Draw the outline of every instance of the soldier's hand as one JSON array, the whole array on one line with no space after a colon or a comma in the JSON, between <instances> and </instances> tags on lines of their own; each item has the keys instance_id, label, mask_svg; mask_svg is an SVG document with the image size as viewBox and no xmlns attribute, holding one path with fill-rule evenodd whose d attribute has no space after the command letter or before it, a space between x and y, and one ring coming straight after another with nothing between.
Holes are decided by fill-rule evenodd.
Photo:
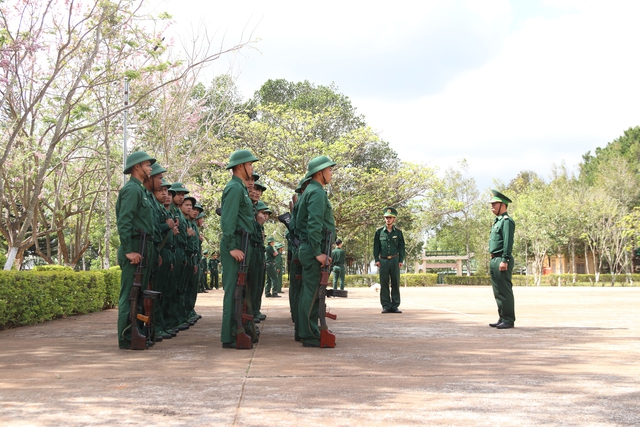
<instances>
[{"instance_id":1,"label":"soldier's hand","mask_svg":"<svg viewBox=\"0 0 640 427\"><path fill-rule=\"evenodd\" d=\"M399 267L402 268L403 267L403 263L401 262L399 262Z\"/></svg>"},{"instance_id":2,"label":"soldier's hand","mask_svg":"<svg viewBox=\"0 0 640 427\"><path fill-rule=\"evenodd\" d=\"M173 227L177 225L176 224L174 220L172 219L167 219L166 221L167 225L171 228L175 228Z\"/></svg>"},{"instance_id":3,"label":"soldier's hand","mask_svg":"<svg viewBox=\"0 0 640 427\"><path fill-rule=\"evenodd\" d=\"M198 270L198 266L196 265L194 265L194 274L197 274Z\"/></svg>"},{"instance_id":4,"label":"soldier's hand","mask_svg":"<svg viewBox=\"0 0 640 427\"><path fill-rule=\"evenodd\" d=\"M187 233L189 236L193 236L195 235L195 231L191 228L187 228Z\"/></svg>"},{"instance_id":5,"label":"soldier's hand","mask_svg":"<svg viewBox=\"0 0 640 427\"><path fill-rule=\"evenodd\" d=\"M237 249L230 251L230 254L237 262L241 262L244 258L244 254L241 250Z\"/></svg>"},{"instance_id":6,"label":"soldier's hand","mask_svg":"<svg viewBox=\"0 0 640 427\"><path fill-rule=\"evenodd\" d=\"M158 256L158 267L162 266L162 257L160 256Z\"/></svg>"},{"instance_id":7,"label":"soldier's hand","mask_svg":"<svg viewBox=\"0 0 640 427\"><path fill-rule=\"evenodd\" d=\"M131 264L136 265L140 263L141 259L142 258L140 254L135 252L130 253L126 254L126 258L130 261Z\"/></svg>"},{"instance_id":8,"label":"soldier's hand","mask_svg":"<svg viewBox=\"0 0 640 427\"><path fill-rule=\"evenodd\" d=\"M204 241L204 236L203 235L199 235L199 239L201 242Z\"/></svg>"},{"instance_id":9,"label":"soldier's hand","mask_svg":"<svg viewBox=\"0 0 640 427\"><path fill-rule=\"evenodd\" d=\"M177 225L173 228L173 234L175 235L179 234L179 229Z\"/></svg>"},{"instance_id":10,"label":"soldier's hand","mask_svg":"<svg viewBox=\"0 0 640 427\"><path fill-rule=\"evenodd\" d=\"M325 265L329 265L332 261L330 257L326 257L328 256L325 254L321 254L315 257L323 266Z\"/></svg>"},{"instance_id":11,"label":"soldier's hand","mask_svg":"<svg viewBox=\"0 0 640 427\"><path fill-rule=\"evenodd\" d=\"M508 267L508 263L504 262L501 262L499 266L499 271L507 271Z\"/></svg>"},{"instance_id":12,"label":"soldier's hand","mask_svg":"<svg viewBox=\"0 0 640 427\"><path fill-rule=\"evenodd\" d=\"M170 271L173 271L174 265L175 264L171 264L170 269Z\"/></svg>"},{"instance_id":13,"label":"soldier's hand","mask_svg":"<svg viewBox=\"0 0 640 427\"><path fill-rule=\"evenodd\" d=\"M375 265L378 267L380 267L380 262L376 262Z\"/></svg>"}]
</instances>

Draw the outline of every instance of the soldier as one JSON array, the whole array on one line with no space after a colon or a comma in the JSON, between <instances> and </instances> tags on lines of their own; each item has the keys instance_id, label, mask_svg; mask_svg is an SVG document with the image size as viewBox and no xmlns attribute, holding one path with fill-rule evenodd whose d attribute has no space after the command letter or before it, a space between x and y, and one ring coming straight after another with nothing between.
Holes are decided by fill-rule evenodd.
<instances>
[{"instance_id":1,"label":"soldier","mask_svg":"<svg viewBox=\"0 0 640 427\"><path fill-rule=\"evenodd\" d=\"M199 280L199 260L201 255L200 250L201 243L198 229L195 220L199 213L196 207L197 201L193 196L187 196L184 199L181 209L187 221L187 269L188 270L184 284L185 288L184 311L184 315L188 324L192 327L201 317L194 310L197 295Z\"/></svg>"},{"instance_id":2,"label":"soldier","mask_svg":"<svg viewBox=\"0 0 640 427\"><path fill-rule=\"evenodd\" d=\"M512 287L512 272L514 264L512 253L515 225L514 219L510 218L507 212L508 205L512 201L497 190L491 190L493 195L491 202L491 211L496 217L490 233L489 250L491 258L490 263L490 273L493 291L498 308L499 320L495 323L489 325L498 329L505 329L514 328L515 316L514 297Z\"/></svg>"},{"instance_id":3,"label":"soldier","mask_svg":"<svg viewBox=\"0 0 640 427\"><path fill-rule=\"evenodd\" d=\"M276 283L276 291L273 293L278 297L280 297L279 293L283 293L282 289L283 277L283 272L284 262L283 253L284 245L278 241L275 246L278 253L276 259L275 257L277 278Z\"/></svg>"},{"instance_id":4,"label":"soldier","mask_svg":"<svg viewBox=\"0 0 640 427\"><path fill-rule=\"evenodd\" d=\"M300 239L295 228L296 218L298 207L298 195L302 195L311 178L305 178L301 179L290 202L291 216L289 224L289 229L286 236L288 241L288 254L290 257L288 265L289 269L289 297L291 317L294 324L294 337L295 341L300 341L298 331L298 323L296 323L299 297L301 289L302 269L298 255L298 251L300 243Z\"/></svg>"},{"instance_id":5,"label":"soldier","mask_svg":"<svg viewBox=\"0 0 640 427\"><path fill-rule=\"evenodd\" d=\"M209 251L205 249L202 253L202 257L200 263L200 271L201 273L199 289L199 293L208 293L209 287L209 282L208 277L210 273L208 261L209 260L208 255ZM196 219L201 219L200 217Z\"/></svg>"},{"instance_id":6,"label":"soldier","mask_svg":"<svg viewBox=\"0 0 640 427\"><path fill-rule=\"evenodd\" d=\"M264 235L264 230L263 225L269 217L265 211L269 209L262 201L258 201L255 205L256 214L255 219L255 225L254 236L252 236L252 263L250 267L250 286L252 297L252 305L254 320L256 324L266 319L266 316L260 312L262 296L264 291L265 271L265 258ZM257 181L254 185L260 184Z\"/></svg>"},{"instance_id":7,"label":"soldier","mask_svg":"<svg viewBox=\"0 0 640 427\"><path fill-rule=\"evenodd\" d=\"M222 281L224 290L223 311L221 330L221 340L223 348L236 348L236 334L242 332L243 325L236 325L234 293L237 281L237 274L243 259L248 265L250 261L250 250L244 253L242 249L242 232L251 234L254 229L254 217L253 206L245 182L250 180L253 172L253 162L258 161L257 157L247 150L238 150L231 154L226 169L232 169L233 176L223 191L221 209L221 218L220 222L222 233L220 248L222 265L224 270Z\"/></svg>"},{"instance_id":8,"label":"soldier","mask_svg":"<svg viewBox=\"0 0 640 427\"><path fill-rule=\"evenodd\" d=\"M120 246L118 250L118 263L121 268L121 285L118 310L118 340L119 348L124 349L131 348L131 328L139 326L132 323L130 316L130 297L136 268L140 262L145 262L140 253L140 232L148 233L150 239L145 249L146 254L152 245L151 238L154 228L154 219L151 202L143 185L144 180L150 177L152 165L156 160L144 152L140 151L128 155L124 173L132 175L130 179L120 190L116 204L116 215ZM149 269L145 268L142 280L142 289L146 288L149 277Z\"/></svg>"},{"instance_id":9,"label":"soldier","mask_svg":"<svg viewBox=\"0 0 640 427\"><path fill-rule=\"evenodd\" d=\"M176 236L176 250L175 255L176 261L174 267L174 282L177 290L176 295L175 307L176 311L176 323L173 328L181 331L189 329L189 324L184 314L185 288L186 271L187 263L187 241L188 237L187 230L187 221L180 208L184 201L185 197L189 192L181 182L174 182L169 190L172 196L171 212L177 220L179 233Z\"/></svg>"},{"instance_id":10,"label":"soldier","mask_svg":"<svg viewBox=\"0 0 640 427\"><path fill-rule=\"evenodd\" d=\"M275 248L276 242L274 236L268 236L266 242L267 240L267 246L265 251L266 255L266 273L267 277L265 291L265 297L280 297L277 293L277 274L276 259L278 256L278 252L276 246Z\"/></svg>"},{"instance_id":11,"label":"soldier","mask_svg":"<svg viewBox=\"0 0 640 427\"><path fill-rule=\"evenodd\" d=\"M312 179L298 202L299 207L297 212L295 230L299 232L301 243L298 253L302 268L302 286L298 306L298 315L296 320L299 337L305 347L320 347L320 331L318 325L318 315L319 305L317 295L322 267L332 260L324 253L327 237L335 235L335 225L332 207L323 186L330 184L332 177L332 168L336 163L325 156L319 156L309 161L307 176Z\"/></svg>"},{"instance_id":12,"label":"soldier","mask_svg":"<svg viewBox=\"0 0 640 427\"><path fill-rule=\"evenodd\" d=\"M400 291L399 287L400 275L400 269L403 265L405 256L405 244L402 231L394 226L397 215L396 209L388 207L383 212L385 226L376 230L373 240L373 248L375 263L379 270L380 286L380 300L383 308L382 313L403 313L398 308L400 304ZM389 292L389 280L391 283L391 292Z\"/></svg>"},{"instance_id":13,"label":"soldier","mask_svg":"<svg viewBox=\"0 0 640 427\"><path fill-rule=\"evenodd\" d=\"M345 281L345 269L344 265L346 256L346 252L342 248L342 240L337 238L336 242L336 248L332 252L331 256L332 260L333 272L333 290L337 289L338 279L340 282L340 289L344 291Z\"/></svg>"},{"instance_id":14,"label":"soldier","mask_svg":"<svg viewBox=\"0 0 640 427\"><path fill-rule=\"evenodd\" d=\"M219 288L219 270L218 266L220 262L219 257L217 252L213 252L211 256L209 263L210 278L211 280L209 289L215 288L217 291Z\"/></svg>"}]
</instances>

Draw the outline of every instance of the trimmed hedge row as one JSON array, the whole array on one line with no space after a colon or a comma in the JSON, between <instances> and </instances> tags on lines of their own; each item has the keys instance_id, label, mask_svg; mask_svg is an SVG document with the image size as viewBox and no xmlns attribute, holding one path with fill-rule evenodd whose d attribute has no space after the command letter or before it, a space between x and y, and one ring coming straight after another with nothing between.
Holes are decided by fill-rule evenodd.
<instances>
[{"instance_id":1,"label":"trimmed hedge row","mask_svg":"<svg viewBox=\"0 0 640 427\"><path fill-rule=\"evenodd\" d=\"M595 275L575 275L575 284L573 274L550 274L542 277L540 286L558 286L558 282L562 286L611 286L611 274L601 274L599 278L599 282L595 283ZM467 276L454 276L448 275L444 277L444 283L451 285L480 285L491 286L490 276L477 275ZM615 275L615 286L640 286L640 274L634 274L630 275ZM514 286L534 286L534 279L532 275L513 275L512 279Z\"/></svg>"},{"instance_id":2,"label":"trimmed hedge row","mask_svg":"<svg viewBox=\"0 0 640 427\"><path fill-rule=\"evenodd\" d=\"M421 273L423 274L400 274L400 285L410 287L435 286L437 279L437 274ZM362 275L345 275L345 287L369 287L375 283L379 283L379 278L378 274L366 274ZM283 275L283 287L288 287L288 275ZM332 286L333 275L329 277L329 285Z\"/></svg>"},{"instance_id":3,"label":"trimmed hedge row","mask_svg":"<svg viewBox=\"0 0 640 427\"><path fill-rule=\"evenodd\" d=\"M54 271L0 271L0 330L18 326L36 323L77 314L83 314L117 306L120 286L120 269L113 270L80 272L62 270Z\"/></svg>"}]
</instances>

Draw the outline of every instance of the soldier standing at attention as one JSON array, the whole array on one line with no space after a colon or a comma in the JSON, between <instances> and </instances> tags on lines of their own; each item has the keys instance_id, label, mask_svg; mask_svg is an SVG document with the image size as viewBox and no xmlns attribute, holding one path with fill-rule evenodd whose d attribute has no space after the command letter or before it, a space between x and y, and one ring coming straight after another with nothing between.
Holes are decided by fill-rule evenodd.
<instances>
[{"instance_id":1,"label":"soldier standing at attention","mask_svg":"<svg viewBox=\"0 0 640 427\"><path fill-rule=\"evenodd\" d=\"M298 313L296 321L299 337L305 347L320 347L320 332L318 324L319 320L318 316L319 304L317 297L322 267L331 261L325 252L328 234L335 235L335 222L331 205L324 187L332 181L332 168L336 163L326 156L319 156L309 161L307 176L312 178L298 202L299 207L296 216L296 223L295 230L299 234L301 242L298 254L302 269L302 283L298 306Z\"/></svg>"},{"instance_id":2,"label":"soldier standing at attention","mask_svg":"<svg viewBox=\"0 0 640 427\"><path fill-rule=\"evenodd\" d=\"M254 323L259 323L267 318L260 310L262 298L264 290L265 266L264 225L269 216L265 211L269 209L264 202L258 201L255 205L255 229L252 238L252 261L250 278L251 282L252 306L254 319ZM258 185L257 181L254 185Z\"/></svg>"},{"instance_id":3,"label":"soldier standing at attention","mask_svg":"<svg viewBox=\"0 0 640 427\"><path fill-rule=\"evenodd\" d=\"M375 263L379 270L380 286L380 300L383 308L382 313L402 313L398 308L400 304L400 291L399 287L400 275L400 269L403 265L405 254L405 244L402 231L394 226L397 215L396 209L388 207L383 212L385 226L376 230L373 241L373 248ZM389 291L389 280L391 283L391 294Z\"/></svg>"},{"instance_id":4,"label":"soldier standing at attention","mask_svg":"<svg viewBox=\"0 0 640 427\"><path fill-rule=\"evenodd\" d=\"M491 190L493 195L491 202L491 211L496 217L490 233L489 247L490 257L490 274L494 296L498 307L499 320L495 323L489 325L498 329L508 329L514 327L515 317L514 297L512 287L512 273L514 262L512 254L515 226L515 222L509 216L507 212L508 205L512 201L497 190Z\"/></svg>"},{"instance_id":5,"label":"soldier standing at attention","mask_svg":"<svg viewBox=\"0 0 640 427\"><path fill-rule=\"evenodd\" d=\"M345 269L344 265L346 257L346 252L342 248L342 240L337 238L336 242L336 248L333 250L331 255L333 268L333 289L337 289L338 280L340 280L340 289L344 291L345 281Z\"/></svg>"},{"instance_id":6,"label":"soldier standing at attention","mask_svg":"<svg viewBox=\"0 0 640 427\"><path fill-rule=\"evenodd\" d=\"M187 221L180 208L184 202L185 196L189 192L181 182L174 182L170 188L169 191L172 196L171 212L177 220L179 233L176 236L176 244L174 274L174 283L177 290L174 303L175 307L176 319L175 329L181 331L189 329L189 325L184 317L182 308L184 304L184 282L187 263Z\"/></svg>"},{"instance_id":7,"label":"soldier standing at attention","mask_svg":"<svg viewBox=\"0 0 640 427\"><path fill-rule=\"evenodd\" d=\"M117 323L119 348L126 349L131 348L131 327L138 327L137 324L132 324L130 317L130 295L133 283L135 271L140 262L148 265L139 252L141 230L149 235L145 251L147 256L149 249L152 245L154 226L154 217L151 204L154 200L149 200L148 193L143 185L144 179L149 179L152 169L151 165L156 162L146 152L138 151L129 155L126 162L124 173L132 175L130 179L120 190L116 204L116 216L120 245L117 259L122 271ZM150 268L145 268L141 287L145 289L149 280Z\"/></svg>"},{"instance_id":8,"label":"soldier standing at attention","mask_svg":"<svg viewBox=\"0 0 640 427\"><path fill-rule=\"evenodd\" d=\"M238 271L243 260L249 265L251 252L244 253L242 249L242 232L251 234L254 228L254 210L245 181L251 180L253 169L253 163L259 159L247 150L238 150L231 154L226 169L232 169L233 176L223 191L221 205L221 218L220 222L222 233L220 248L222 266L224 273L222 278L224 291L223 304L223 312L221 330L221 340L223 348L236 348L236 331L241 330L242 325L235 325L235 311L234 292L236 285Z\"/></svg>"},{"instance_id":9,"label":"soldier standing at attention","mask_svg":"<svg viewBox=\"0 0 640 427\"><path fill-rule=\"evenodd\" d=\"M219 276L218 278L219 271L218 266L220 262L218 258L218 254L215 252L211 254L211 258L209 261L209 269L211 277L210 287L209 289L215 288L217 291L219 288Z\"/></svg>"},{"instance_id":10,"label":"soldier standing at attention","mask_svg":"<svg viewBox=\"0 0 640 427\"><path fill-rule=\"evenodd\" d=\"M265 251L266 253L266 272L267 278L265 290L265 297L279 297L276 292L277 288L277 281L276 258L278 256L278 252L275 246L276 242L274 236L270 236L266 238L267 244Z\"/></svg>"},{"instance_id":11,"label":"soldier standing at attention","mask_svg":"<svg viewBox=\"0 0 640 427\"><path fill-rule=\"evenodd\" d=\"M302 269L298 254L300 242L299 236L295 228L296 219L298 208L298 195L302 195L308 184L311 179L306 177L300 180L290 203L291 215L289 226L289 231L287 232L288 248L288 255L290 255L290 261L288 265L289 269L289 293L290 311L292 319L294 323L294 337L295 341L301 341L298 332L298 325L296 321L298 310L299 297L301 289Z\"/></svg>"},{"instance_id":12,"label":"soldier standing at attention","mask_svg":"<svg viewBox=\"0 0 640 427\"><path fill-rule=\"evenodd\" d=\"M275 296L280 297L279 293L282 293L283 275L284 260L283 253L284 245L278 241L275 246L278 254L275 259L276 267L277 278L276 283L276 289Z\"/></svg>"}]
</instances>

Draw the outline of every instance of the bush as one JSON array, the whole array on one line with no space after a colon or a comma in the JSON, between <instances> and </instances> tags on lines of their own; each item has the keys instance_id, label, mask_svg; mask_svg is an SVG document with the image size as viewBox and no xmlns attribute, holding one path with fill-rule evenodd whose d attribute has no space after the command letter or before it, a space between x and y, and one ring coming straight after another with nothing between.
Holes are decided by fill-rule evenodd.
<instances>
[{"instance_id":1,"label":"bush","mask_svg":"<svg viewBox=\"0 0 640 427\"><path fill-rule=\"evenodd\" d=\"M33 271L74 271L73 267L58 265L52 264L49 264L45 265L38 265L33 267Z\"/></svg>"},{"instance_id":2,"label":"bush","mask_svg":"<svg viewBox=\"0 0 640 427\"><path fill-rule=\"evenodd\" d=\"M575 285L573 281L574 274L550 274L552 275L543 276L541 280L540 286L557 286L560 278L560 286L611 286L611 274L601 274L599 283L595 284L595 275L575 275ZM490 276L471 275L473 276L444 276L444 283L451 285L482 285L491 286ZM625 275L616 275L616 279L615 286L640 286L640 274L633 274L629 276ZM512 281L514 286L534 286L534 279L533 275L512 275Z\"/></svg>"},{"instance_id":3,"label":"bush","mask_svg":"<svg viewBox=\"0 0 640 427\"><path fill-rule=\"evenodd\" d=\"M0 271L0 329L36 323L71 315L89 313L116 306L118 301L120 284L120 271L76 272L64 269L54 269L54 271Z\"/></svg>"}]
</instances>

